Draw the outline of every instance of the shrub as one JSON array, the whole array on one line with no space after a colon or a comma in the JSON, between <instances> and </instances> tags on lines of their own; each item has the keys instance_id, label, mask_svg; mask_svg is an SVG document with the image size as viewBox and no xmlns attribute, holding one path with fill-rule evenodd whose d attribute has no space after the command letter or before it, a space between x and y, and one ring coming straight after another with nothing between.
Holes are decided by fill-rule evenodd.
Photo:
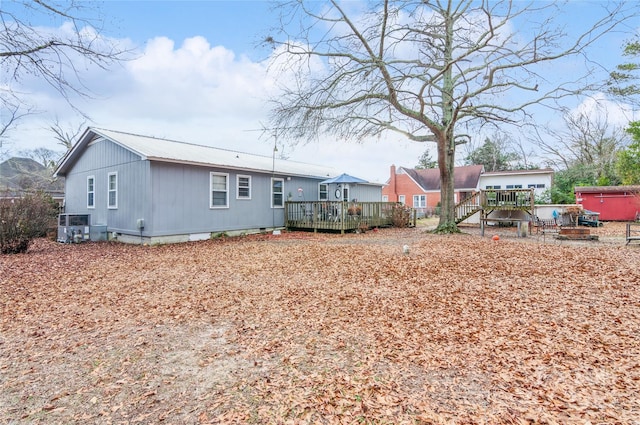
<instances>
[{"instance_id":1,"label":"shrub","mask_svg":"<svg viewBox=\"0 0 640 425\"><path fill-rule=\"evenodd\" d=\"M394 227L398 227L402 228L410 226L412 215L412 208L406 206L401 204L395 204L392 208L391 215L392 223Z\"/></svg>"},{"instance_id":2,"label":"shrub","mask_svg":"<svg viewBox=\"0 0 640 425\"><path fill-rule=\"evenodd\" d=\"M26 252L32 240L38 237L45 236L50 229L55 228L57 211L57 207L50 195L40 192L29 194L22 198L0 200L0 254L10 254Z\"/></svg>"}]
</instances>

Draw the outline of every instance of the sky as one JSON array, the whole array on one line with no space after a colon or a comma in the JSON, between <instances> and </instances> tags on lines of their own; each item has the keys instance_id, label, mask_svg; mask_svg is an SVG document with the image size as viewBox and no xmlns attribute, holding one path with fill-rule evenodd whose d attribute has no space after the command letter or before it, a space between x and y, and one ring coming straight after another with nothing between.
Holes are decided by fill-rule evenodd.
<instances>
[{"instance_id":1,"label":"sky","mask_svg":"<svg viewBox=\"0 0 640 425\"><path fill-rule=\"evenodd\" d=\"M263 98L273 88L264 63L271 52L258 42L276 20L267 1L131 1L88 2L91 13L100 13L104 20L104 35L115 39L133 52L131 58L106 72L87 71L82 80L92 93L89 99L73 99L74 105L92 119L86 125L270 156L277 141L263 130L268 124L268 106ZM344 172L375 182L383 183L388 179L390 165L413 167L427 149L435 160L435 144L410 142L399 135L390 134L380 139L373 139L361 144L340 142L325 138L318 142L278 145L278 152L292 160L334 167L338 174ZM3 142L2 153L14 153L39 147L62 151L47 129L57 120L63 128L73 129L85 120L60 97L39 82L25 79L19 90L30 93L40 112L24 118ZM621 62L620 45L628 36L616 33L599 45L596 51L598 61L614 65ZM592 12L588 2L574 1L569 30ZM576 101L575 108L589 108L589 101ZM13 0L2 0L0 7L10 7ZM34 22L41 25L51 25L51 22ZM465 153L458 153L459 163Z\"/></svg>"}]
</instances>

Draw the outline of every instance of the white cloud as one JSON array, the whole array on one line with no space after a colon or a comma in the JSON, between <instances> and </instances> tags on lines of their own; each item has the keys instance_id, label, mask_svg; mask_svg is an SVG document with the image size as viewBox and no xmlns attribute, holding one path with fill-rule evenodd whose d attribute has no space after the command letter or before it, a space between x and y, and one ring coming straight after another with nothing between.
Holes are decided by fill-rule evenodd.
<instances>
[{"instance_id":1,"label":"white cloud","mask_svg":"<svg viewBox=\"0 0 640 425\"><path fill-rule=\"evenodd\" d=\"M588 117L595 121L605 119L611 126L618 127L626 127L630 121L638 118L634 117L635 111L631 105L621 103L610 100L604 93L599 93L594 96L586 98L570 112L575 116L583 115Z\"/></svg>"},{"instance_id":2,"label":"white cloud","mask_svg":"<svg viewBox=\"0 0 640 425\"><path fill-rule=\"evenodd\" d=\"M93 119L92 125L100 127L150 135L266 155L271 155L274 141L260 131L267 123L267 96L274 87L266 72L266 65L254 62L221 46L213 46L203 37L188 38L179 46L166 37L157 37L149 41L134 59L105 71L90 67L82 76L88 88L96 95L89 99L72 99L77 107ZM427 146L409 142L398 137L385 140L375 140L362 144L336 142L325 138L319 143L300 144L284 149L290 160L332 166L340 172L346 172L372 181L383 182L387 179L390 164L413 166ZM28 117L17 130L11 133L11 143L4 145L14 153L38 147L60 149L47 129L56 119L63 125L82 121L63 99L50 88L39 85L30 93L30 100L37 104L42 113Z\"/></svg>"}]
</instances>

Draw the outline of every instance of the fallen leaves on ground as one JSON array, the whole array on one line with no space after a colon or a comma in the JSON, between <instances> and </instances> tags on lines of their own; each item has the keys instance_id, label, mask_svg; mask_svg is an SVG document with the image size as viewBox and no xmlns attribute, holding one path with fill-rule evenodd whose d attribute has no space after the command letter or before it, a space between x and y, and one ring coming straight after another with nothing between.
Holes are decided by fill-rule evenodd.
<instances>
[{"instance_id":1,"label":"fallen leaves on ground","mask_svg":"<svg viewBox=\"0 0 640 425\"><path fill-rule=\"evenodd\" d=\"M0 257L0 423L39 423L170 424L221 423L299 424L308 423L517 424L546 423L639 424L640 412L640 248L609 244L542 243L536 238L492 240L469 234L436 237L417 229L384 229L364 234L344 235L289 233L150 247L105 243L66 245L40 240L26 254Z\"/></svg>"}]
</instances>

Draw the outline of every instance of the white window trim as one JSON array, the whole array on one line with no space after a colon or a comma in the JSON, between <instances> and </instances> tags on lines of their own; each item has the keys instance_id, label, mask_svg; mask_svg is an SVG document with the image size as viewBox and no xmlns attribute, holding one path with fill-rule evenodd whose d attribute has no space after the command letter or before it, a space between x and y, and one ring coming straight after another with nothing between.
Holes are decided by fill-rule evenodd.
<instances>
[{"instance_id":1,"label":"white window trim","mask_svg":"<svg viewBox=\"0 0 640 425\"><path fill-rule=\"evenodd\" d=\"M210 186L209 195L210 205L210 209L229 209L229 173L210 172ZM218 176L224 176L226 184L225 191L225 206L213 206L213 176Z\"/></svg>"},{"instance_id":2,"label":"white window trim","mask_svg":"<svg viewBox=\"0 0 640 425\"><path fill-rule=\"evenodd\" d=\"M284 192L285 192L284 187L284 179L282 178L271 178L271 191L270 189L271 195L271 208L284 208L285 197ZM274 205L274 193L275 195L274 188L274 182L277 181L281 181L282 183L282 205Z\"/></svg>"},{"instance_id":3,"label":"white window trim","mask_svg":"<svg viewBox=\"0 0 640 425\"><path fill-rule=\"evenodd\" d=\"M399 195L398 198L398 202L403 205L406 205L406 199L405 195Z\"/></svg>"},{"instance_id":4,"label":"white window trim","mask_svg":"<svg viewBox=\"0 0 640 425\"><path fill-rule=\"evenodd\" d=\"M247 175L237 175L236 178L236 199L241 200L251 200L252 196L252 181L251 176ZM248 179L248 187L249 195L247 196L240 196L240 178L244 178Z\"/></svg>"},{"instance_id":5,"label":"white window trim","mask_svg":"<svg viewBox=\"0 0 640 425\"><path fill-rule=\"evenodd\" d=\"M96 197L95 199L96 193L96 183L95 176L91 175L92 176L87 176L87 208L90 209L95 209L96 201ZM93 203L89 205L89 194L93 194ZM93 188L90 192L89 187L89 182L91 179Z\"/></svg>"},{"instance_id":6,"label":"white window trim","mask_svg":"<svg viewBox=\"0 0 640 425\"><path fill-rule=\"evenodd\" d=\"M328 201L329 199L329 184L323 183L319 183L318 186L318 197L319 201ZM324 186L326 187L325 196L323 199L321 195L322 194L321 187Z\"/></svg>"},{"instance_id":7,"label":"white window trim","mask_svg":"<svg viewBox=\"0 0 640 425\"><path fill-rule=\"evenodd\" d=\"M118 207L118 173L116 172L110 172L107 176L107 208L110 209L117 209ZM115 176L115 189L112 191L115 192L115 202L112 206L110 203L111 196L110 195L112 190L111 190L110 186L111 176Z\"/></svg>"},{"instance_id":8,"label":"white window trim","mask_svg":"<svg viewBox=\"0 0 640 425\"><path fill-rule=\"evenodd\" d=\"M427 198L426 200L426 195L422 194L417 194L419 195L413 195L413 208L426 208L426 204ZM416 205L416 200L418 201L417 203L420 204L421 202L420 203L421 198L424 198L424 205Z\"/></svg>"}]
</instances>

